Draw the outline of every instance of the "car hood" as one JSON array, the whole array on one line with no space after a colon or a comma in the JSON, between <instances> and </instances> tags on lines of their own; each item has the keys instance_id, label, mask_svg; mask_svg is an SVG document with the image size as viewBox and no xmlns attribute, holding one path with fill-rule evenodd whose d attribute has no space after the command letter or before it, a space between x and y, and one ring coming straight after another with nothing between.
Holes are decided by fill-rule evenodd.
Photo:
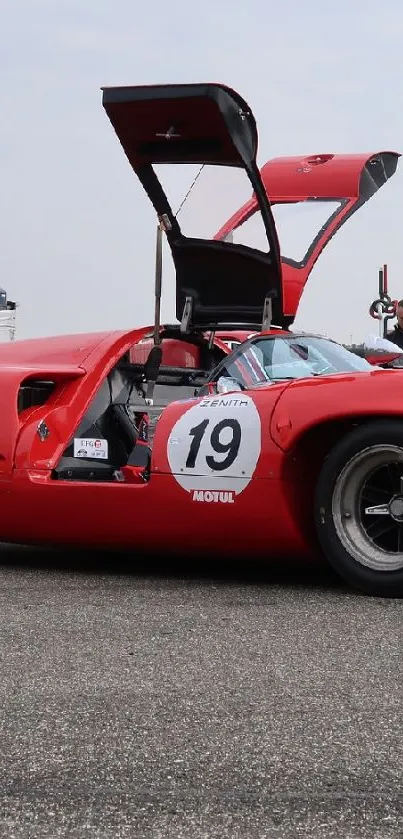
<instances>
[{"instance_id":1,"label":"car hood","mask_svg":"<svg viewBox=\"0 0 403 839\"><path fill-rule=\"evenodd\" d=\"M130 163L154 207L170 246L176 273L176 315L186 328L210 329L220 324L247 324L259 328L268 310L272 313L273 322L282 323L284 316L282 293L282 266L276 228L268 196L256 162L258 139L256 123L250 107L237 92L222 84L200 84L168 85L103 88L103 106ZM264 225L265 242L262 250L213 239L191 238L184 235L156 172L159 164L195 164L234 167L246 171ZM245 277L249 284L245 293Z\"/></svg>"},{"instance_id":2,"label":"car hood","mask_svg":"<svg viewBox=\"0 0 403 839\"><path fill-rule=\"evenodd\" d=\"M303 157L279 157L268 161L262 168L260 174L266 191L269 197L278 232L281 252L283 295L283 325L290 326L296 316L301 296L312 269L321 252L340 227L384 185L395 172L400 154L391 150L359 154L320 154ZM257 198L253 196L237 211L216 234L217 241L234 241L235 231L255 216L259 210ZM287 223L291 225L290 229L292 244L288 253L287 232Z\"/></svg>"}]
</instances>

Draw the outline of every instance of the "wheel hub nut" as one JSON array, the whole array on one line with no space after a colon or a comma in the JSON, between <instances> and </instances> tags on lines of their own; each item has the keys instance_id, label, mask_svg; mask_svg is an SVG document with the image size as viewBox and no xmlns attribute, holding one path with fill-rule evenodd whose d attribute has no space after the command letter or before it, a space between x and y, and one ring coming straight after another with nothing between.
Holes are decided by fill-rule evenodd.
<instances>
[{"instance_id":1,"label":"wheel hub nut","mask_svg":"<svg viewBox=\"0 0 403 839\"><path fill-rule=\"evenodd\" d=\"M398 495L394 497L390 502L389 506L390 516L397 521L403 521L403 496Z\"/></svg>"}]
</instances>

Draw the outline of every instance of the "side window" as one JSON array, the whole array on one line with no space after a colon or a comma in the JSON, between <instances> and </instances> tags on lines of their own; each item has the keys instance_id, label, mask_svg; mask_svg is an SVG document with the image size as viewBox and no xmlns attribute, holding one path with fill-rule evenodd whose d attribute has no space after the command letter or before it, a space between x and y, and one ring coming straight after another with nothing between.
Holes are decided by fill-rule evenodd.
<instances>
[{"instance_id":1,"label":"side window","mask_svg":"<svg viewBox=\"0 0 403 839\"><path fill-rule=\"evenodd\" d=\"M248 347L230 363L226 367L229 376L237 381L244 387L252 387L257 384L267 380L264 364L264 355L260 347L254 345Z\"/></svg>"}]
</instances>

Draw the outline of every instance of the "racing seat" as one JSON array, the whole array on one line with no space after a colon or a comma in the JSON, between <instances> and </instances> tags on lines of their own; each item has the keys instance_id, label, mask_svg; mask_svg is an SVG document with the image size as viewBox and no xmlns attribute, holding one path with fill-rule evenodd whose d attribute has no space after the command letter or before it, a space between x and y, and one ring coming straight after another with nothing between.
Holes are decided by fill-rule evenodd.
<instances>
[{"instance_id":1,"label":"racing seat","mask_svg":"<svg viewBox=\"0 0 403 839\"><path fill-rule=\"evenodd\" d=\"M149 468L151 459L151 448L148 444L148 435L143 435L139 427L134 421L131 415L132 408L126 404L118 403L110 406L110 413L118 427L127 449L127 456L124 463L120 463L120 467L126 465L130 466L143 467L146 471Z\"/></svg>"},{"instance_id":2,"label":"racing seat","mask_svg":"<svg viewBox=\"0 0 403 839\"><path fill-rule=\"evenodd\" d=\"M74 435L77 438L102 438L108 440L108 456L107 460L82 459L74 457L74 439L70 440L58 464L53 471L53 479L112 481L115 470L126 461L133 447L133 439L134 429L129 443L128 436L123 437L110 411L111 387L110 376L102 384Z\"/></svg>"},{"instance_id":3,"label":"racing seat","mask_svg":"<svg viewBox=\"0 0 403 839\"><path fill-rule=\"evenodd\" d=\"M143 372L143 383L141 387L142 393L137 390L137 400L133 401L131 391L128 395L125 402L113 402L109 407L107 414L114 427L114 437L118 436L125 449L125 454L116 466L118 471L127 465L142 468L147 472L149 468L151 459L151 449L148 443L148 415L151 408L149 403L152 403L154 390L162 359L162 350L160 345L153 345L148 353Z\"/></svg>"},{"instance_id":4,"label":"racing seat","mask_svg":"<svg viewBox=\"0 0 403 839\"><path fill-rule=\"evenodd\" d=\"M130 454L137 441L138 437L138 429L130 415L126 404L116 403L111 405L109 411L112 419L118 428L123 442L128 453Z\"/></svg>"},{"instance_id":5,"label":"racing seat","mask_svg":"<svg viewBox=\"0 0 403 839\"><path fill-rule=\"evenodd\" d=\"M193 343L173 338L164 338L161 344L156 346L151 338L134 345L130 352L130 364L144 366L145 392L145 400L139 393L134 401L131 397L130 404L131 410L138 413L142 412L148 415L149 442L152 446L155 428L161 413L168 404L174 400L194 396L195 386L188 380L193 371L197 372L201 366L201 348ZM142 463L145 455L141 450L142 446L137 446L133 452L133 461L140 457ZM151 378L153 381L151 387L146 384ZM146 402L147 398L152 398L152 405ZM152 353L155 357L151 364ZM157 349L161 355L157 358ZM136 462L130 465L140 465Z\"/></svg>"}]
</instances>

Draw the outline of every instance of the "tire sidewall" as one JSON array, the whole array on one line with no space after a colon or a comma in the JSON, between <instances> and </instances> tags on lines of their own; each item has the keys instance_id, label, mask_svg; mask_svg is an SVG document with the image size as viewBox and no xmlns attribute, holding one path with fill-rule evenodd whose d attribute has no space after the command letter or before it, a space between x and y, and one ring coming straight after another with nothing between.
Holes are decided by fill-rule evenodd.
<instances>
[{"instance_id":1,"label":"tire sidewall","mask_svg":"<svg viewBox=\"0 0 403 839\"><path fill-rule=\"evenodd\" d=\"M393 420L376 420L355 429L345 436L331 451L324 462L316 486L314 504L316 529L321 547L326 557L335 570L350 584L367 594L390 597L403 597L403 569L396 571L377 571L364 566L351 556L340 541L333 519L332 508L333 495L336 482L342 470L353 457L365 448L384 443L397 445L403 449L403 422Z\"/></svg>"}]
</instances>

